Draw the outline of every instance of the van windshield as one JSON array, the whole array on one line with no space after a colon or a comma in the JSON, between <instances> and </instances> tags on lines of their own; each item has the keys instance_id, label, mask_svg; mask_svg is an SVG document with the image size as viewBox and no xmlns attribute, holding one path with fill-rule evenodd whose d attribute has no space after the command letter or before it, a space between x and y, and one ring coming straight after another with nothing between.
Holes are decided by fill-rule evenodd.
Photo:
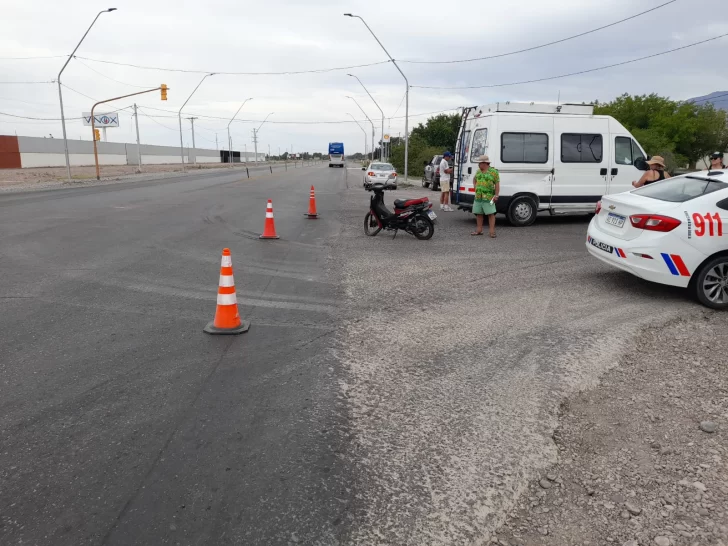
<instances>
[{"instance_id":1,"label":"van windshield","mask_svg":"<svg viewBox=\"0 0 728 546\"><path fill-rule=\"evenodd\" d=\"M724 189L728 189L728 184L719 181L696 177L678 177L669 179L648 185L633 191L634 194L659 200L678 203L685 202L703 195Z\"/></svg>"}]
</instances>

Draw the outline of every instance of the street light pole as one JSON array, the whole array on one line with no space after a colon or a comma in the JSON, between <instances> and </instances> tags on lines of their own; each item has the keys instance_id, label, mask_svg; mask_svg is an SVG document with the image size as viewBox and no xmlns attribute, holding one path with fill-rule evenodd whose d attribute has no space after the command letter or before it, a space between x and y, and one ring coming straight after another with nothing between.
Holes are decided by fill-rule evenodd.
<instances>
[{"instance_id":1,"label":"street light pole","mask_svg":"<svg viewBox=\"0 0 728 546\"><path fill-rule=\"evenodd\" d=\"M365 158L367 155L367 133L365 129L363 128L352 114L347 112L347 113L355 122L363 132L364 134L364 152Z\"/></svg>"},{"instance_id":2,"label":"street light pole","mask_svg":"<svg viewBox=\"0 0 728 546\"><path fill-rule=\"evenodd\" d=\"M408 171L408 123L409 101L409 90L410 86L406 77L399 67L396 62L388 52L381 42L373 32L364 19L360 16L349 13L345 14L345 16L359 18L375 39L405 80L406 88L406 103L405 126L405 182L407 181Z\"/></svg>"},{"instance_id":3,"label":"street light pole","mask_svg":"<svg viewBox=\"0 0 728 546\"><path fill-rule=\"evenodd\" d=\"M180 146L181 152L182 168L183 172L185 171L184 158L184 149L182 128L181 113L183 109L206 78L210 76L215 75L215 73L210 73L205 75L195 88L188 98L184 103L180 109L178 113L179 126L180 134Z\"/></svg>"},{"instance_id":4,"label":"street light pole","mask_svg":"<svg viewBox=\"0 0 728 546\"><path fill-rule=\"evenodd\" d=\"M381 138L380 157L380 161L384 161L383 153L384 147L384 114L382 110L364 85L358 77L352 74L346 74L349 76L356 78L362 87L367 93L371 99L380 111L381 115L381 131L382 129Z\"/></svg>"},{"instance_id":5,"label":"street light pole","mask_svg":"<svg viewBox=\"0 0 728 546\"><path fill-rule=\"evenodd\" d=\"M229 151L229 162L232 166L233 161L232 158L232 152L231 145L232 147L232 142L230 134L230 128L229 130L230 125L235 118L246 103L253 98L249 98L244 101L231 119L227 126L228 139Z\"/></svg>"},{"instance_id":6,"label":"street light pole","mask_svg":"<svg viewBox=\"0 0 728 546\"><path fill-rule=\"evenodd\" d=\"M254 129L253 132L254 137L253 139L255 147L255 162L259 161L258 160L257 157L257 151L258 133L263 125L267 120L269 116L273 114L275 112L270 112L266 117L257 129Z\"/></svg>"},{"instance_id":7,"label":"street light pole","mask_svg":"<svg viewBox=\"0 0 728 546\"><path fill-rule=\"evenodd\" d=\"M374 125L372 121L368 116L361 106L359 104L354 98L350 96L345 97L349 98L355 102L366 118L370 123L372 127L371 150L372 155L371 159L373 162L374 158L374 138L375 132Z\"/></svg>"},{"instance_id":8,"label":"street light pole","mask_svg":"<svg viewBox=\"0 0 728 546\"><path fill-rule=\"evenodd\" d=\"M109 8L100 12L99 12L64 64L58 75L57 80L61 115L62 127L67 175L68 181L71 181L70 161L64 112L62 93L61 75L79 47L101 14L114 11L118 8Z\"/></svg>"}]
</instances>

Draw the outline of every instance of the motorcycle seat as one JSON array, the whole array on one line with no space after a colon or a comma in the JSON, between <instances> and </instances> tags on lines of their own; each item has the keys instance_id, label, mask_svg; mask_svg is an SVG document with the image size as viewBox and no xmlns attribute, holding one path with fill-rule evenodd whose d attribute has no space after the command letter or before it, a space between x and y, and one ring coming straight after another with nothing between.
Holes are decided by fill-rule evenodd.
<instances>
[{"instance_id":1,"label":"motorcycle seat","mask_svg":"<svg viewBox=\"0 0 728 546\"><path fill-rule=\"evenodd\" d=\"M394 204L395 208L400 209L404 209L408 207L426 203L430 200L426 197L422 198L405 200L403 199L398 199L394 200Z\"/></svg>"}]
</instances>

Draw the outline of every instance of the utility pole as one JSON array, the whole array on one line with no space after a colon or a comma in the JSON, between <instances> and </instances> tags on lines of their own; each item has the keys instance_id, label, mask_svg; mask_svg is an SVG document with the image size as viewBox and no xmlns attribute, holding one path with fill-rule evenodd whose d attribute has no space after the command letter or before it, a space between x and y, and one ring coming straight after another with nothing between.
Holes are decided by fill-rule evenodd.
<instances>
[{"instance_id":1,"label":"utility pole","mask_svg":"<svg viewBox=\"0 0 728 546\"><path fill-rule=\"evenodd\" d=\"M257 142L258 144L257 135L257 129L253 127L253 133L254 153L254 162L258 162Z\"/></svg>"},{"instance_id":2,"label":"utility pole","mask_svg":"<svg viewBox=\"0 0 728 546\"><path fill-rule=\"evenodd\" d=\"M136 129L137 148L138 160L138 164L137 173L141 173L141 167L142 163L140 147L140 142L138 122L138 117L137 106L134 102L134 113Z\"/></svg>"},{"instance_id":3,"label":"utility pole","mask_svg":"<svg viewBox=\"0 0 728 546\"><path fill-rule=\"evenodd\" d=\"M216 137L216 150L219 150L218 139L218 134L217 132L215 133Z\"/></svg>"},{"instance_id":4,"label":"utility pole","mask_svg":"<svg viewBox=\"0 0 728 546\"><path fill-rule=\"evenodd\" d=\"M268 160L270 160L270 155L271 157L270 150L270 143L268 146Z\"/></svg>"},{"instance_id":5,"label":"utility pole","mask_svg":"<svg viewBox=\"0 0 728 546\"><path fill-rule=\"evenodd\" d=\"M195 165L196 163L196 150L195 138L194 123L194 121L199 118L194 117L190 117L188 118L191 122L192 142L193 155L194 159L193 161Z\"/></svg>"}]
</instances>

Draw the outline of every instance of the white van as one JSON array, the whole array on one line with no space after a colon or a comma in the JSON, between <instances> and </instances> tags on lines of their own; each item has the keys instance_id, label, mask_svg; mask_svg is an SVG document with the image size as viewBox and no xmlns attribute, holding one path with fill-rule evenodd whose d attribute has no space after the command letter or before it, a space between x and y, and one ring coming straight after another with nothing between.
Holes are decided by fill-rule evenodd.
<instances>
[{"instance_id":1,"label":"white van","mask_svg":"<svg viewBox=\"0 0 728 546\"><path fill-rule=\"evenodd\" d=\"M603 195L632 190L632 181L639 179L646 168L644 151L625 127L610 116L593 115L593 105L516 103L507 102L464 109L455 156L455 180L450 201L460 209L470 211L474 200L473 177L478 170L477 157L488 154L492 166L499 170L501 185L497 211L505 215L514 226L527 226L534 222L539 211L547 211L552 215L572 213L593 213L596 205Z\"/></svg>"}]
</instances>

